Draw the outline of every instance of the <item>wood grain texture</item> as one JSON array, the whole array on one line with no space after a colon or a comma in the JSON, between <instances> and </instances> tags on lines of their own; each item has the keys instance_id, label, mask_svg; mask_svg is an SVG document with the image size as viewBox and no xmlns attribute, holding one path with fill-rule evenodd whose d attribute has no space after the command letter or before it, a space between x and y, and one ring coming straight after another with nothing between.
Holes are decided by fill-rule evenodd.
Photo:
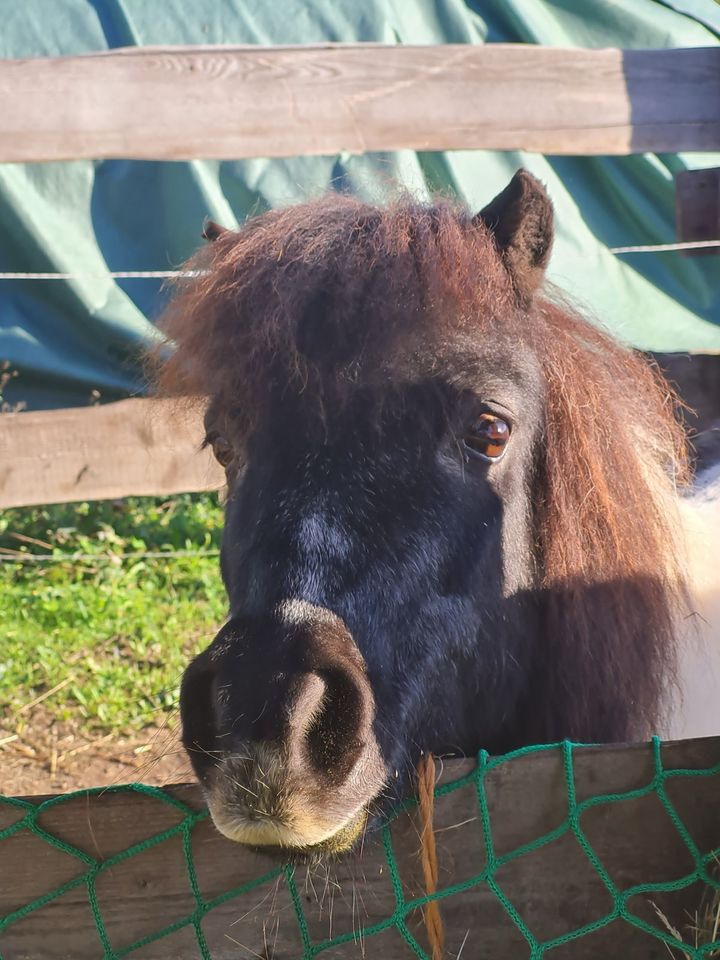
<instances>
[{"instance_id":1,"label":"wood grain texture","mask_svg":"<svg viewBox=\"0 0 720 960\"><path fill-rule=\"evenodd\" d=\"M415 956L394 928L365 941L358 929L389 917L396 901L383 849L377 839L367 837L362 854L330 867L299 867L296 875L311 942L350 933L350 942L321 954L335 960L366 957L407 960ZM613 907L611 897L577 841L567 833L538 850L511 860L496 873L498 883L538 941L553 939L607 914ZM194 907L178 836L97 874L97 896L111 948L117 951L191 913ZM593 806L582 815L581 826L613 882L623 891L641 882L666 882L680 878L693 868L689 852L656 795ZM552 749L502 763L485 778L495 855L502 856L558 827L567 817L568 802L561 751ZM214 960L254 958L297 960L304 954L286 882L275 878L205 914L201 925ZM41 827L95 857L106 858L179 822L178 811L139 794L106 794L63 801L41 816ZM78 887L8 926L0 938L3 960L94 960L102 954L84 887ZM529 956L528 946L489 887L482 883L441 900L449 957L456 957L465 940L464 956L512 960ZM83 865L24 830L0 844L3 881L0 885L0 918L81 873ZM488 862L473 784L436 800L440 890L476 877ZM574 759L577 800L644 787L652 781L653 765L650 745L578 748ZM199 890L206 901L265 874L275 863L221 838L207 820L193 829L192 846ZM668 780L668 795L703 855L720 846L720 820L717 815L720 778L682 776ZM563 960L595 960L599 957L631 957L635 960L664 960L668 955L661 941L616 920L608 926L551 951ZM410 812L396 819L391 834L406 899L422 894L418 825ZM720 737L663 745L664 769L704 769L720 763ZM200 956L192 928L185 927L131 955L148 960L185 960ZM696 886L674 894L653 894L653 900L679 928L687 922L683 910L696 908L702 891ZM195 785L167 787L168 792L197 810L203 802ZM630 911L655 926L661 925L645 895L630 900ZM469 762L448 762L442 780L455 780L473 766ZM418 908L407 917L410 930L424 944L423 921ZM15 821L18 811L0 805L0 829Z\"/></svg>"},{"instance_id":2,"label":"wood grain texture","mask_svg":"<svg viewBox=\"0 0 720 960\"><path fill-rule=\"evenodd\" d=\"M203 436L201 418L182 411L168 401L132 399L95 407L0 415L0 508L130 496L159 495L219 488L223 482L223 476L209 451L199 449Z\"/></svg>"},{"instance_id":3,"label":"wood grain texture","mask_svg":"<svg viewBox=\"0 0 720 960\"><path fill-rule=\"evenodd\" d=\"M568 49L506 44L413 46L366 44L331 44L299 47L144 47L71 57L0 61L0 161L28 162L67 159L118 157L161 159L275 157L400 149L433 150L458 149L526 150L554 154L626 154L640 151L720 150L720 48L633 51Z\"/></svg>"}]
</instances>

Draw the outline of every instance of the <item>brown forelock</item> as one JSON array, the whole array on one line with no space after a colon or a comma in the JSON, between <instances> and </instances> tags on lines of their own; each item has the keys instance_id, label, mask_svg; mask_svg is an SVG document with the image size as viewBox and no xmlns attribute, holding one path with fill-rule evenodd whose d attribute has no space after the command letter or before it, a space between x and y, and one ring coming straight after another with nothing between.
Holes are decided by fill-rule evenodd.
<instances>
[{"instance_id":1,"label":"brown forelock","mask_svg":"<svg viewBox=\"0 0 720 960\"><path fill-rule=\"evenodd\" d=\"M575 697L575 730L593 729L594 691L616 691L606 704L608 736L627 725L627 709L645 729L656 721L654 710L673 659L673 620L683 603L682 562L675 542L672 484L685 470L684 439L667 385L639 358L553 297L520 309L489 231L448 201L429 207L407 202L380 208L344 196L331 196L261 216L236 233L226 232L188 264L190 269L209 272L181 284L163 327L178 347L157 373L160 391L214 397L221 408L241 411L247 429L271 370L321 391L328 382L341 391L377 377L391 382L429 373L442 376L452 351L472 345L481 360L486 336L511 341L538 354L546 379L546 407L531 493L535 514L540 585L547 596L547 627L536 674L538 722L559 697Z\"/></svg>"},{"instance_id":2,"label":"brown forelock","mask_svg":"<svg viewBox=\"0 0 720 960\"><path fill-rule=\"evenodd\" d=\"M406 381L434 371L444 336L473 330L493 317L511 319L513 290L486 228L473 224L470 216L448 201L429 207L406 202L380 208L337 194L263 215L236 232L225 232L187 265L189 270L209 273L181 280L161 325L168 338L178 346L157 373L157 386L163 394L213 396L220 408L232 409L248 429L273 380L320 401L330 389L334 404L365 383Z\"/></svg>"}]
</instances>

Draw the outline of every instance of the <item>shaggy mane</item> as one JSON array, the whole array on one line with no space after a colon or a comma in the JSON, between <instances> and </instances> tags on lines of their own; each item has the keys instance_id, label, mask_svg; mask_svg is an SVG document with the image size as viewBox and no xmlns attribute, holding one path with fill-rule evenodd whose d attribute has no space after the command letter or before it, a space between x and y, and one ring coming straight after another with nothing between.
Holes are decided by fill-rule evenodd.
<instances>
[{"instance_id":1,"label":"shaggy mane","mask_svg":"<svg viewBox=\"0 0 720 960\"><path fill-rule=\"evenodd\" d=\"M162 326L177 349L158 367L157 384L161 393L209 398L222 410L234 412L246 433L273 384L293 385L319 402L339 402L357 386L381 380L389 383L443 371L442 358L455 348L482 356L484 339L496 336L538 356L546 384L544 422L531 489L537 548L538 589L545 601L545 636L532 671L533 687L522 739L615 739L656 730L668 678L673 676L675 622L684 604L682 561L677 542L674 485L685 473L684 435L675 415L673 395L656 370L565 305L540 297L528 308L519 305L490 233L463 209L443 201L430 207L405 201L383 208L336 195L258 216L238 232L225 232L187 265L197 275L180 283Z\"/></svg>"}]
</instances>

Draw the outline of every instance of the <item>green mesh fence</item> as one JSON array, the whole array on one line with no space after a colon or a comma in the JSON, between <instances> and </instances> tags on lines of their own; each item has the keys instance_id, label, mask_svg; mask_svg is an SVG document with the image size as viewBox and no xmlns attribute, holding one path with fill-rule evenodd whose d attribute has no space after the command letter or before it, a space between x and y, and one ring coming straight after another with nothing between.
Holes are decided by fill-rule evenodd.
<instances>
[{"instance_id":1,"label":"green mesh fence","mask_svg":"<svg viewBox=\"0 0 720 960\"><path fill-rule=\"evenodd\" d=\"M368 939L394 926L416 956L430 960L408 927L408 915L432 900L441 900L485 884L528 943L530 960L543 957L557 947L575 941L620 919L679 951L682 957L700 958L720 955L720 945L717 941L694 947L636 916L628 908L629 899L640 894L653 895L683 890L699 880L712 891L720 891L720 883L713 871L720 849L701 853L665 789L670 778L705 778L720 774L720 764L703 769L664 769L660 740L653 739L653 776L644 787L622 793L598 794L579 802L575 797L574 744L567 742L550 747L531 747L494 759L482 752L477 766L469 775L436 789L436 799L468 786L474 786L479 810L479 822L487 855L484 870L464 881L441 889L433 895L408 898L404 892L389 823L382 828L382 842L394 894L392 909L382 921L332 938L313 942L292 866L280 867L211 899L204 899L198 883L191 841L192 829L207 816L207 811L196 811L159 789L143 785L101 788L53 798L37 805L13 798L0 797L0 803L24 810L24 817L0 832L0 842L24 830L77 859L81 871L74 878L0 919L0 937L11 925L76 887L85 887L104 960L120 960L147 945L189 926L194 930L199 955L205 960L213 960L203 930L203 919L218 906L284 876L293 906L303 950L297 960L309 960L329 949L362 938ZM614 903L604 916L559 937L541 942L525 924L517 907L499 885L496 875L501 866L548 845L568 833L574 836ZM196 907L186 916L118 950L111 944L96 893L97 877L114 866L178 835L182 838L188 883ZM580 822L583 812L594 806L649 796L656 794L692 859L695 869L672 882L638 884L622 890L615 884L585 834ZM562 753L567 793L567 815L563 822L551 831L501 856L495 854L491 819L486 792L486 777L494 768L526 754L555 748ZM184 815L179 823L107 859L97 859L46 831L37 823L42 813L72 796L132 790L174 807ZM0 882L12 881L0 868ZM417 802L410 798L401 809L406 810Z\"/></svg>"}]
</instances>

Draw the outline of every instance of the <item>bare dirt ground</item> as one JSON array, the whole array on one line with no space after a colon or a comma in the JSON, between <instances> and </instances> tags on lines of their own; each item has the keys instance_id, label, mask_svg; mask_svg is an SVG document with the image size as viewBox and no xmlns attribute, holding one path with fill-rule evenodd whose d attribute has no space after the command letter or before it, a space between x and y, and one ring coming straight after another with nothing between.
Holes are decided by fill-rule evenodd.
<instances>
[{"instance_id":1,"label":"bare dirt ground","mask_svg":"<svg viewBox=\"0 0 720 960\"><path fill-rule=\"evenodd\" d=\"M48 711L34 711L31 719L21 730L11 731L0 722L0 793L10 797L64 793L83 788L139 782L160 786L194 779L187 759L179 741L177 729L168 725L149 728L134 737L118 737L114 735L91 737L78 736L69 725L58 723Z\"/></svg>"}]
</instances>

